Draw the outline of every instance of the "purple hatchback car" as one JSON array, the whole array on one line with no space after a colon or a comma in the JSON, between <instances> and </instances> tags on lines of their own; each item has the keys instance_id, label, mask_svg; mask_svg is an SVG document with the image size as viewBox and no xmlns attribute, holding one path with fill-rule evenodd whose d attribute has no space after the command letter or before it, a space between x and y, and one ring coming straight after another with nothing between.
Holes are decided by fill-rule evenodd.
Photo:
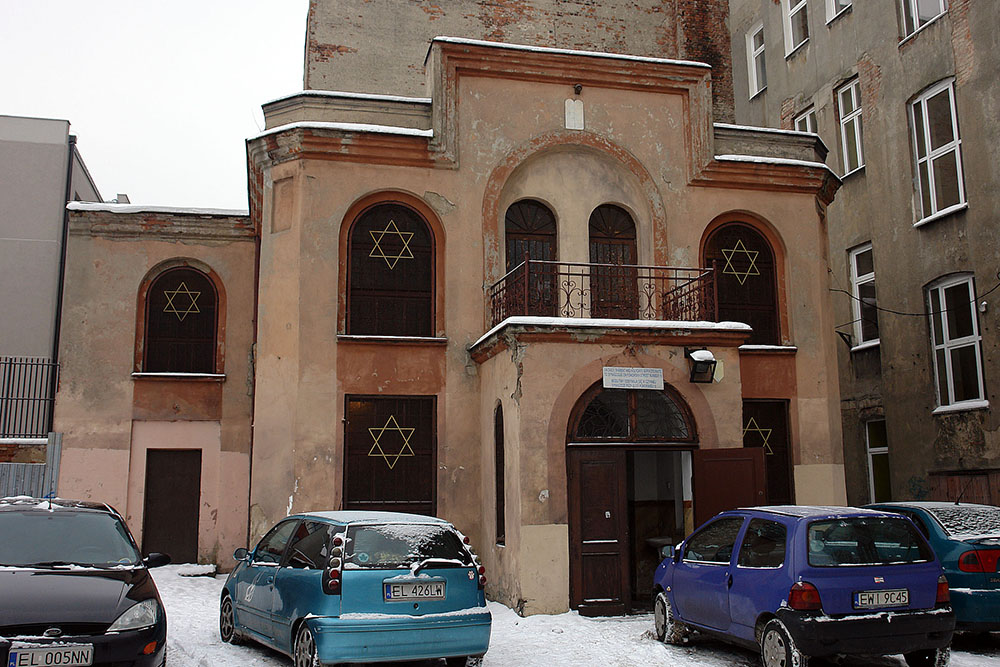
<instances>
[{"instance_id":1,"label":"purple hatchback car","mask_svg":"<svg viewBox=\"0 0 1000 667\"><path fill-rule=\"evenodd\" d=\"M659 639L669 643L684 643L691 631L700 631L760 651L764 667L807 667L809 657L842 654L882 655L902 653L909 666L947 666L955 620L950 604L948 585L935 554L910 520L890 513L838 507L776 506L734 510L718 514L675 548L656 570L653 589L655 630Z\"/></svg>"}]
</instances>

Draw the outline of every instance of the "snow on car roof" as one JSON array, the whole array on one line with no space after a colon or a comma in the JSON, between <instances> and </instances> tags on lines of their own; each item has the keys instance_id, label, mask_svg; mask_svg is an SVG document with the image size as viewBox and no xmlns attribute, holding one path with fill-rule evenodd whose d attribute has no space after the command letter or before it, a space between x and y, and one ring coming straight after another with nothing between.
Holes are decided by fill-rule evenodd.
<instances>
[{"instance_id":1,"label":"snow on car roof","mask_svg":"<svg viewBox=\"0 0 1000 667\"><path fill-rule=\"evenodd\" d=\"M864 516L880 514L887 514L883 511L841 506L813 506L791 505L744 507L739 509L745 511L762 511L802 518L811 517L829 517Z\"/></svg>"},{"instance_id":2,"label":"snow on car roof","mask_svg":"<svg viewBox=\"0 0 1000 667\"><path fill-rule=\"evenodd\" d=\"M448 521L436 517L396 512L345 510L339 511L317 511L300 513L294 516L312 517L321 518L343 524L372 524L395 523L432 524L450 525Z\"/></svg>"}]
</instances>

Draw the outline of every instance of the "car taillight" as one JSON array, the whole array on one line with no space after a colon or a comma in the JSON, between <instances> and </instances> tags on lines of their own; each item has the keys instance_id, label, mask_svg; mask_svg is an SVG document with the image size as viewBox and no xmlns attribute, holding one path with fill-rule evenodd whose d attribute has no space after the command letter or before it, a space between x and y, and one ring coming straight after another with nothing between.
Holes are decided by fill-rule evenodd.
<instances>
[{"instance_id":1,"label":"car taillight","mask_svg":"<svg viewBox=\"0 0 1000 667\"><path fill-rule=\"evenodd\" d=\"M936 605L944 605L950 603L950 594L949 585L947 579L944 575L940 575L937 584Z\"/></svg>"},{"instance_id":2,"label":"car taillight","mask_svg":"<svg viewBox=\"0 0 1000 667\"><path fill-rule=\"evenodd\" d=\"M471 541L468 536L456 530L465 548L472 558L473 564L476 574L478 574L478 589L484 589L487 579L485 575L486 569L481 563L478 556L471 546Z\"/></svg>"},{"instance_id":3,"label":"car taillight","mask_svg":"<svg viewBox=\"0 0 1000 667\"><path fill-rule=\"evenodd\" d=\"M964 553L959 557L958 564L960 571L974 573L993 573L997 572L998 561L1000 563L1000 549L991 549L987 550L971 550Z\"/></svg>"},{"instance_id":4,"label":"car taillight","mask_svg":"<svg viewBox=\"0 0 1000 667\"><path fill-rule=\"evenodd\" d=\"M796 582L790 589L788 597L788 606L793 609L802 611L813 610L821 610L822 606L819 592L813 584L806 582Z\"/></svg>"},{"instance_id":5,"label":"car taillight","mask_svg":"<svg viewBox=\"0 0 1000 667\"><path fill-rule=\"evenodd\" d=\"M345 542L344 537L338 533L331 541L331 545L330 554L323 575L323 589L324 593L333 595L341 593L342 580L341 577L342 572L344 551L343 546Z\"/></svg>"}]
</instances>

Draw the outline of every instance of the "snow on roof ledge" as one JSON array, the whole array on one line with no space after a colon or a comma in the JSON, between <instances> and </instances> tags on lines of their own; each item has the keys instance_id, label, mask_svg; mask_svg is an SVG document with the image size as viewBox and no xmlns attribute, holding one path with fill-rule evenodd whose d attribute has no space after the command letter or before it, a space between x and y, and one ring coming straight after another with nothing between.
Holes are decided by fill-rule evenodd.
<instances>
[{"instance_id":1,"label":"snow on roof ledge","mask_svg":"<svg viewBox=\"0 0 1000 667\"><path fill-rule=\"evenodd\" d=\"M76 211L101 211L124 214L129 213L151 213L182 214L237 217L246 216L250 213L245 209L228 209L158 206L151 206L132 204L124 204L93 202L79 202L75 201L67 204L67 210Z\"/></svg>"},{"instance_id":2,"label":"snow on roof ledge","mask_svg":"<svg viewBox=\"0 0 1000 667\"><path fill-rule=\"evenodd\" d=\"M583 56L662 64L689 66L711 69L709 64L702 62L673 59L669 59L591 51L577 50L545 47L452 37L442 36L436 36L431 43L440 42L458 44L463 44L529 52Z\"/></svg>"},{"instance_id":3,"label":"snow on roof ledge","mask_svg":"<svg viewBox=\"0 0 1000 667\"><path fill-rule=\"evenodd\" d=\"M726 321L721 322L623 319L609 319L532 316L513 316L507 318L487 332L471 346L474 348L481 344L506 326L524 325L531 326L561 326L587 328L680 329L685 330L751 332L752 328L746 323Z\"/></svg>"},{"instance_id":4,"label":"snow on roof ledge","mask_svg":"<svg viewBox=\"0 0 1000 667\"><path fill-rule=\"evenodd\" d=\"M302 96L365 100L389 102L395 102L419 104L431 104L433 99L424 97L409 97L389 95L360 93L341 91L313 90L303 90L298 92L293 93L267 101L261 106L265 106L279 102Z\"/></svg>"},{"instance_id":5,"label":"snow on roof ledge","mask_svg":"<svg viewBox=\"0 0 1000 667\"><path fill-rule=\"evenodd\" d=\"M251 140L294 129L317 129L363 133L386 134L432 138L434 130L427 130L412 128L360 123L338 122L300 121L279 126L263 132L251 138Z\"/></svg>"},{"instance_id":6,"label":"snow on roof ledge","mask_svg":"<svg viewBox=\"0 0 1000 667\"><path fill-rule=\"evenodd\" d=\"M727 154L725 155L716 155L715 160L720 161L766 164L775 164L789 166L817 168L825 170L840 182L840 177L827 165L821 162L766 156L744 155Z\"/></svg>"}]
</instances>

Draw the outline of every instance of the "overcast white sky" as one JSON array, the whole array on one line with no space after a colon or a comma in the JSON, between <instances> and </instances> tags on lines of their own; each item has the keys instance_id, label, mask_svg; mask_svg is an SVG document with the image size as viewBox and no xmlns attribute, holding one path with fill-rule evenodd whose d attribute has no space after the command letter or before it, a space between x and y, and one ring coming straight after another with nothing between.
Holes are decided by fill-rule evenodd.
<instances>
[{"instance_id":1,"label":"overcast white sky","mask_svg":"<svg viewBox=\"0 0 1000 667\"><path fill-rule=\"evenodd\" d=\"M245 139L263 129L261 103L301 90L307 0L0 0L0 114L69 119L83 158L103 197L108 201L120 192L129 194L132 203L243 209L247 208Z\"/></svg>"}]
</instances>

